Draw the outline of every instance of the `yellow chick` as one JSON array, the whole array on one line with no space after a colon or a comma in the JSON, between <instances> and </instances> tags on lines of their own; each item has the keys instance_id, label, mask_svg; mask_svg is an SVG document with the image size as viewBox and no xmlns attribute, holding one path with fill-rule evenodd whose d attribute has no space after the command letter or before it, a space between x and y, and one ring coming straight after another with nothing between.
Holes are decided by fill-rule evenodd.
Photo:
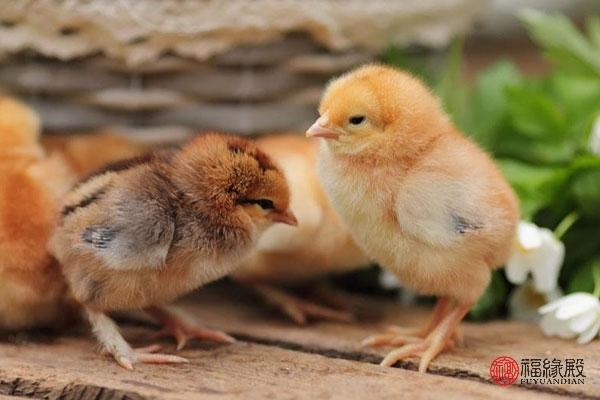
<instances>
[{"instance_id":1,"label":"yellow chick","mask_svg":"<svg viewBox=\"0 0 600 400\"><path fill-rule=\"evenodd\" d=\"M79 177L89 174L105 165L119 160L132 158L144 154L151 150L151 146L134 140L123 135L109 131L102 131L97 133L74 135L48 135L41 138L42 145L48 154L52 155L55 154L65 159L75 174Z\"/></svg>"},{"instance_id":2,"label":"yellow chick","mask_svg":"<svg viewBox=\"0 0 600 400\"><path fill-rule=\"evenodd\" d=\"M396 328L385 334L373 336L364 341L366 345L404 345L386 355L381 365L389 366L404 358L421 355L419 371L425 372L433 359L452 343L460 322L487 287L492 271L506 261L512 244L519 215L517 199L507 182L488 155L458 131L435 98L422 82L405 72L379 65L367 65L349 73L330 83L323 95L319 108L320 118L307 130L307 136L323 138L317 158L317 172L321 183L333 206L349 227L356 241L367 254L398 277L402 283L420 293L439 297L432 319L424 328L412 331Z\"/></svg>"},{"instance_id":3,"label":"yellow chick","mask_svg":"<svg viewBox=\"0 0 600 400\"><path fill-rule=\"evenodd\" d=\"M317 145L312 141L295 134L284 134L264 137L257 140L257 145L279 165L290 187L290 207L298 221L298 226L274 225L265 231L259 240L255 249L233 276L237 280L250 285L269 302L280 309L298 324L305 324L308 317L349 322L353 317L350 312L327 307L293 295L280 288L306 283L329 274L346 272L369 265L370 261L354 242L347 228L329 203L317 179L315 168ZM329 296L343 301L335 301L337 307L345 302L343 296Z\"/></svg>"},{"instance_id":4,"label":"yellow chick","mask_svg":"<svg viewBox=\"0 0 600 400\"><path fill-rule=\"evenodd\" d=\"M61 196L65 194L75 180L63 158L46 156L39 143L39 120L35 112L20 102L7 97L0 97L0 330L20 330L44 327L54 327L68 321L73 315L67 293L67 287L57 262L47 251L47 244L56 221Z\"/></svg>"}]
</instances>

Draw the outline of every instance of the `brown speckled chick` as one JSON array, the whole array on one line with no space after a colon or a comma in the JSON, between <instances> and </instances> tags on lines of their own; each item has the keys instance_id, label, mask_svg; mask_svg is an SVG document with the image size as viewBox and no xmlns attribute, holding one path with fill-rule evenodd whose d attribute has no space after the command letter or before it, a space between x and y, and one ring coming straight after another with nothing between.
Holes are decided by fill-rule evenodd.
<instances>
[{"instance_id":1,"label":"brown speckled chick","mask_svg":"<svg viewBox=\"0 0 600 400\"><path fill-rule=\"evenodd\" d=\"M179 319L163 307L181 295L232 272L246 253L251 250L261 232L276 221L294 225L296 220L289 210L289 192L284 176L268 157L248 141L237 137L215 134L204 134L179 150L159 152L111 165L76 186L66 199L61 220L51 242L51 249L63 266L64 273L75 297L83 306L95 333L104 350L111 354L121 366L131 370L135 362L187 362L182 357L150 353L157 348L133 350L122 337L113 321L105 313L112 310L145 309L164 323L167 330L176 337L180 348L189 336L229 342L234 339L223 333L199 328Z\"/></svg>"}]
</instances>

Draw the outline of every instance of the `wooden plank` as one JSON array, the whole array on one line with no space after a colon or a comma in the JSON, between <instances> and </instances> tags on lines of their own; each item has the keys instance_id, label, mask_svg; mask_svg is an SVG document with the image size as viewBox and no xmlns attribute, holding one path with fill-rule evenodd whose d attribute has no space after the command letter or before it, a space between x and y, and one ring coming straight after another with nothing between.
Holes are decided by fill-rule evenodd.
<instances>
[{"instance_id":1,"label":"wooden plank","mask_svg":"<svg viewBox=\"0 0 600 400\"><path fill-rule=\"evenodd\" d=\"M204 398L235 399L243 398L264 399L281 398L342 399L347 400L403 397L413 399L425 398L468 399L472 398L501 399L508 395L515 399L561 398L516 387L504 388L468 380L460 380L437 375L428 375L402 369L382 368L372 364L331 358L246 342L223 346L195 343L180 353L191 360L191 364L172 366L141 365L131 372L123 370L110 360L93 352L95 344L91 338L80 335L57 338L49 342L32 342L19 345L0 343L0 394L53 399L139 399L143 398L180 399ZM128 337L138 336L149 331L137 328L125 330Z\"/></svg>"},{"instance_id":2,"label":"wooden plank","mask_svg":"<svg viewBox=\"0 0 600 400\"><path fill-rule=\"evenodd\" d=\"M428 315L428 310L403 307L389 302L366 300L368 309L373 310L372 315L381 314L377 320L355 324L316 323L308 327L295 326L275 312L268 311L238 286L218 290L204 289L191 300L182 303L182 307L202 321L213 326L227 331L235 336L259 343L266 343L284 348L316 353L334 357L378 363L389 349L370 349L361 347L360 342L363 338L393 324L405 326L414 326L423 322ZM436 374L491 383L489 372L491 362L498 356L510 356L518 360L522 358L583 358L585 365L584 371L587 377L584 385L554 385L532 386L531 388L539 392L567 394L580 398L600 398L600 341L595 341L585 346L578 345L573 341L545 337L537 326L515 321L498 321L482 323L463 323L466 346L440 355L431 365L430 371ZM401 363L400 368L416 369L418 360L411 360Z\"/></svg>"}]
</instances>

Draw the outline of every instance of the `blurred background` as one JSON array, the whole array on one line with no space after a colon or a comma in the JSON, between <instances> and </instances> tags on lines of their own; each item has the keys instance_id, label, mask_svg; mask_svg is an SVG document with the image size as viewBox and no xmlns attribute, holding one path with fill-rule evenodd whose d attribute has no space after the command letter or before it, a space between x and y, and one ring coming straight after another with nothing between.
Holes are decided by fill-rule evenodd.
<instances>
[{"instance_id":1,"label":"blurred background","mask_svg":"<svg viewBox=\"0 0 600 400\"><path fill-rule=\"evenodd\" d=\"M363 63L377 61L408 69L420 76L437 92L456 124L494 156L522 200L522 218L552 232L567 250L558 263L558 285L550 292L539 292L531 282L513 282L500 271L470 317L481 319L508 313L528 319L538 306L566 292L594 292L600 272L600 1L588 0L308 0L304 1L276 0L12 0L0 2L0 91L28 102L40 115L44 134L59 135L109 130L145 141L180 141L197 131L222 130L249 136L288 131L302 132L314 121L320 93L329 79ZM393 288L396 283L384 280L384 286Z\"/></svg>"},{"instance_id":2,"label":"blurred background","mask_svg":"<svg viewBox=\"0 0 600 400\"><path fill-rule=\"evenodd\" d=\"M305 129L313 119L321 90L330 78L367 61L384 60L409 68L418 66L431 76L441 73L446 66L451 43L456 38L464 38L464 53L459 67L461 75L470 80L497 59L510 58L526 75L545 72L548 66L518 18L518 10L525 7L563 13L581 24L587 15L598 11L600 3L593 0L452 0L298 1L258 0L254 1L196 0L10 0L0 3L0 89L28 101L40 113L45 131L59 133L118 126L142 133L170 134L212 129L248 134Z\"/></svg>"}]
</instances>

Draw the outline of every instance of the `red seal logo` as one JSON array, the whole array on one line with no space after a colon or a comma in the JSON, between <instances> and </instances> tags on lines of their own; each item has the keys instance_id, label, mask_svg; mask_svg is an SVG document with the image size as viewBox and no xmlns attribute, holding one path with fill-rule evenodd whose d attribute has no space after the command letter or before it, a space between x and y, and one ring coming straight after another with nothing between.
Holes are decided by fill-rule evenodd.
<instances>
[{"instance_id":1,"label":"red seal logo","mask_svg":"<svg viewBox=\"0 0 600 400\"><path fill-rule=\"evenodd\" d=\"M507 386L512 384L516 381L519 376L519 366L516 360L510 357L506 356L500 356L493 360L490 369L490 374L492 378L494 383L501 386Z\"/></svg>"}]
</instances>

